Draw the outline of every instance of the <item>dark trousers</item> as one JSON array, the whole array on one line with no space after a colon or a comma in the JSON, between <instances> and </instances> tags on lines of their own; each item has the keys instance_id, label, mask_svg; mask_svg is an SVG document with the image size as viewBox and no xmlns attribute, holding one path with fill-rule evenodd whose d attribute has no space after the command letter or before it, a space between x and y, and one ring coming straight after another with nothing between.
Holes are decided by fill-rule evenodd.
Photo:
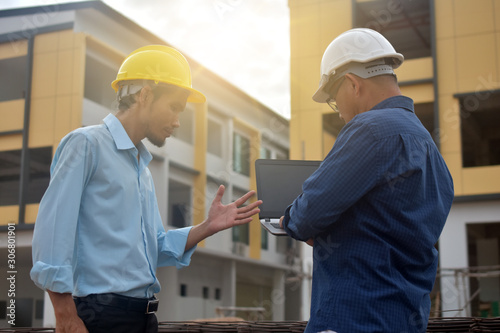
<instances>
[{"instance_id":1,"label":"dark trousers","mask_svg":"<svg viewBox=\"0 0 500 333\"><path fill-rule=\"evenodd\" d=\"M87 330L91 333L158 333L158 322L155 313L146 314L145 311L141 311L127 307L127 298L123 296L119 296L106 294L92 295L87 297L75 298L75 302L78 315L86 325ZM112 296L113 302L109 302Z\"/></svg>"}]
</instances>

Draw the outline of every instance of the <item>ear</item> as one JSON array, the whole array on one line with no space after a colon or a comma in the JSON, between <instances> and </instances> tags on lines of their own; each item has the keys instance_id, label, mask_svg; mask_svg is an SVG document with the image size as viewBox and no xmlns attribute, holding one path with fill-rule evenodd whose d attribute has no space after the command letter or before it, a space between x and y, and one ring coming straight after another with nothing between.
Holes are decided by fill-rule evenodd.
<instances>
[{"instance_id":1,"label":"ear","mask_svg":"<svg viewBox=\"0 0 500 333\"><path fill-rule=\"evenodd\" d=\"M349 73L348 72L345 76L348 81L349 86L352 90L356 96L359 96L360 95L363 84L362 79L356 75Z\"/></svg>"},{"instance_id":2,"label":"ear","mask_svg":"<svg viewBox=\"0 0 500 333\"><path fill-rule=\"evenodd\" d=\"M152 90L150 86L146 85L141 90L138 97L138 100L141 104L142 105L146 106L153 102L154 98L154 96Z\"/></svg>"}]
</instances>

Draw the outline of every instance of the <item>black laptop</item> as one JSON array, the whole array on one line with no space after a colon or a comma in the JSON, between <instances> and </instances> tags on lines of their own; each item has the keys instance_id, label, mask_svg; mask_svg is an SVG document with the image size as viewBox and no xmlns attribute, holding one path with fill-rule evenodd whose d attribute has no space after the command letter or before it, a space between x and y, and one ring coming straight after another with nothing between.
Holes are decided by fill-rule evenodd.
<instances>
[{"instance_id":1,"label":"black laptop","mask_svg":"<svg viewBox=\"0 0 500 333\"><path fill-rule=\"evenodd\" d=\"M255 163L257 192L258 199L264 201L259 207L260 209L259 218L263 227L271 233L275 235L286 235L286 232L279 225L279 220L288 206L293 202L296 197L302 193L302 184L319 166L322 161L287 160L264 159L258 159Z\"/></svg>"}]
</instances>

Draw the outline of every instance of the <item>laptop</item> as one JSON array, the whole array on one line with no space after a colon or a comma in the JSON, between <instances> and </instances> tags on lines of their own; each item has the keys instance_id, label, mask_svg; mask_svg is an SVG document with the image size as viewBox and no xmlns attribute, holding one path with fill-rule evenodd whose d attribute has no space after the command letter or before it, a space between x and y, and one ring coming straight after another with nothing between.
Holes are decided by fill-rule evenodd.
<instances>
[{"instance_id":1,"label":"laptop","mask_svg":"<svg viewBox=\"0 0 500 333\"><path fill-rule=\"evenodd\" d=\"M255 161L257 197L264 202L259 206L260 211L259 216L260 221L263 227L273 235L287 235L284 229L280 227L279 222L281 216L283 216L286 209L302 192L302 186L304 182L319 166L321 161L286 160L266 159L259 159Z\"/></svg>"}]
</instances>

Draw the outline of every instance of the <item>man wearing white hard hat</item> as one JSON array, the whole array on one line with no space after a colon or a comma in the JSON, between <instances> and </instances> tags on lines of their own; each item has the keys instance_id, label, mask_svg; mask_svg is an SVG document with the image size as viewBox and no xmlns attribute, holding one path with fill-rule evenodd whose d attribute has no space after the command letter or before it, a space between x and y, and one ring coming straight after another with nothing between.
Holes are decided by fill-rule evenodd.
<instances>
[{"instance_id":1,"label":"man wearing white hard hat","mask_svg":"<svg viewBox=\"0 0 500 333\"><path fill-rule=\"evenodd\" d=\"M331 150L319 168L303 185L303 192L286 210L281 224L290 236L313 246L313 272L311 310L306 333L318 332L330 330L341 333L370 332L425 332L430 310L430 295L435 279L438 259L435 245L444 226L454 195L452 179L444 161L432 139L415 114L413 100L401 95L394 72L404 59L382 35L370 29L352 29L336 37L327 48L322 59L320 85L313 98L316 102L329 104L346 123Z\"/></svg>"},{"instance_id":2,"label":"man wearing white hard hat","mask_svg":"<svg viewBox=\"0 0 500 333\"><path fill-rule=\"evenodd\" d=\"M205 95L192 88L190 67L182 54L173 48L161 45L150 45L135 50L123 61L112 87L117 92L118 112L107 116L100 125L77 129L63 138L52 161L50 184L41 202L34 230L32 279L36 285L48 292L54 307L57 333L154 333L159 330L155 313L159 302L154 295L160 291L160 283L156 275L157 266L187 267L198 242L215 233L233 226L248 223L252 220L251 216L259 212L260 201L241 207L255 192L250 191L231 204L222 205L224 186L220 186L210 208L207 219L196 226L165 231L159 213L152 176L147 166L153 158L141 141L146 138L155 145L162 146L175 129L180 126L179 115L185 108L187 102L205 103Z\"/></svg>"}]
</instances>

